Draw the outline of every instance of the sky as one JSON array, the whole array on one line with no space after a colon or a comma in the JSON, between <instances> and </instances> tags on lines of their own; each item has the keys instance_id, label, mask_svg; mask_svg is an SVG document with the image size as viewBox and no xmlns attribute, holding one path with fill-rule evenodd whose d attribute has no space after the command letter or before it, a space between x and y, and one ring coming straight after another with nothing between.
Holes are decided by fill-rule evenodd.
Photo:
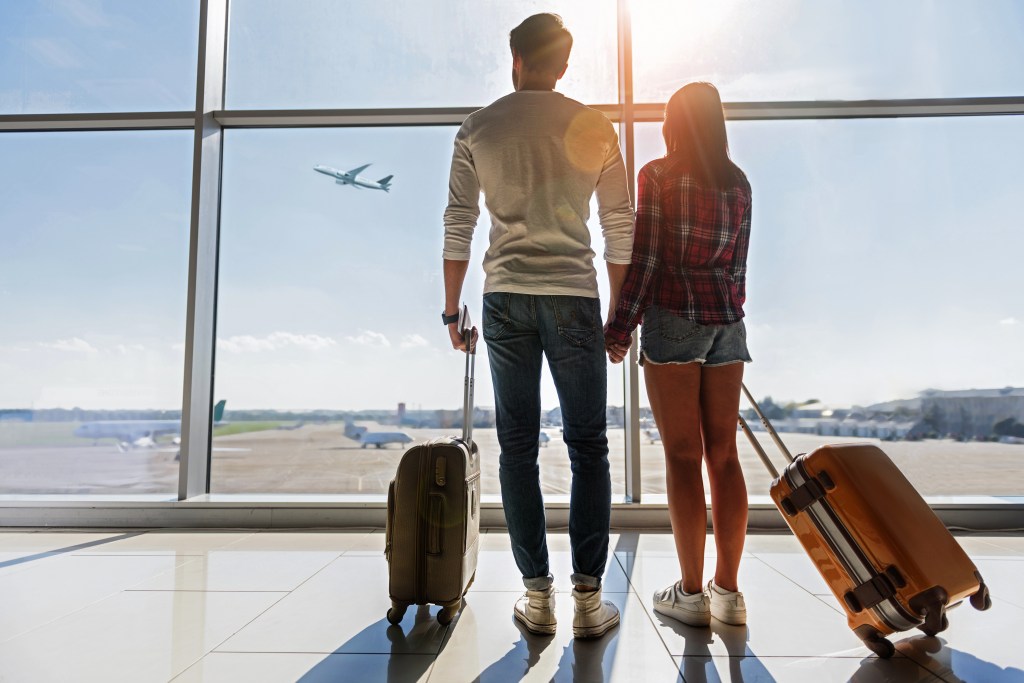
<instances>
[{"instance_id":1,"label":"sky","mask_svg":"<svg viewBox=\"0 0 1024 683\"><path fill-rule=\"evenodd\" d=\"M914 396L919 390L1024 385L1023 222L1020 210L1024 117L969 117L924 120L730 122L732 155L752 180L754 205L746 322L754 362L746 371L754 394L799 400L815 398L840 406ZM216 396L235 408L328 409L458 407L463 359L450 350L439 316L442 299L440 255L453 127L226 131L225 142ZM181 399L192 132L0 133L0 407L177 408ZM891 2L783 1L766 4L635 1L633 5L636 100L660 101L688 80L711 79L727 101L1024 95L1024 6L1012 0ZM615 2L419 3L289 2L232 0L227 94L228 108L481 106L510 91L507 31L530 12L561 11L577 41L561 91L587 104L616 101ZM0 113L175 110L193 107L197 2L42 0L0 4ZM311 169L317 163L347 169L368 163L368 178L395 175L390 194L342 187ZM479 318L487 218L483 213L464 297ZM637 167L663 153L659 124L637 124ZM492 404L485 352L478 362L477 404ZM609 403L622 404L621 368L610 366ZM550 381L545 380L543 404L557 404ZM592 219L595 252L601 253L599 227Z\"/></svg>"}]
</instances>

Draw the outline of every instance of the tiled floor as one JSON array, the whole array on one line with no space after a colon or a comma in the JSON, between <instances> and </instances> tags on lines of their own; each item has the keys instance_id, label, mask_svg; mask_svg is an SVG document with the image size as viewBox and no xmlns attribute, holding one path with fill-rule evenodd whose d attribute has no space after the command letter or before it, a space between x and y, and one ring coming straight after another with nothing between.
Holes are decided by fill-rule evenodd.
<instances>
[{"instance_id":1,"label":"tiled floor","mask_svg":"<svg viewBox=\"0 0 1024 683\"><path fill-rule=\"evenodd\" d=\"M0 681L15 683L46 681L304 682L367 681L493 682L520 681L731 681L735 682L920 681L988 683L1024 683L1024 537L961 537L992 589L996 606L982 614L965 605L950 613L951 628L935 639L914 632L897 638L897 655L887 662L876 658L849 632L835 600L791 536L750 536L740 578L750 613L749 627L688 628L652 613L649 594L678 577L673 545L668 534L626 532L614 534L604 593L622 610L621 626L601 640L574 642L571 636L572 602L567 592L558 596L559 633L547 638L529 636L511 619L511 606L522 588L505 533L487 533L483 538L477 580L458 619L445 629L434 620L437 608L410 609L400 627L389 626L383 615L389 605L382 533L164 532L0 532ZM571 562L566 535L552 534L550 548L559 591L567 591ZM714 543L709 538L707 556L714 557Z\"/></svg>"}]
</instances>

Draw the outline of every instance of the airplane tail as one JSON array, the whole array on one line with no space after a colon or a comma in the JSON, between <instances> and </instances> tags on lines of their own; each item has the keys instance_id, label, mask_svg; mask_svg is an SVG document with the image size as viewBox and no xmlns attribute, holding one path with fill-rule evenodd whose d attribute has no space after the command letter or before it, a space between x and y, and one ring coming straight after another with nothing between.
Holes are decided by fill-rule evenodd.
<instances>
[{"instance_id":1,"label":"airplane tail","mask_svg":"<svg viewBox=\"0 0 1024 683\"><path fill-rule=\"evenodd\" d=\"M389 189L391 179L393 178L393 175L389 175L377 181L384 189Z\"/></svg>"},{"instance_id":2,"label":"airplane tail","mask_svg":"<svg viewBox=\"0 0 1024 683\"><path fill-rule=\"evenodd\" d=\"M213 413L214 421L216 423L222 421L225 408L226 404L226 400L221 400L215 405Z\"/></svg>"}]
</instances>

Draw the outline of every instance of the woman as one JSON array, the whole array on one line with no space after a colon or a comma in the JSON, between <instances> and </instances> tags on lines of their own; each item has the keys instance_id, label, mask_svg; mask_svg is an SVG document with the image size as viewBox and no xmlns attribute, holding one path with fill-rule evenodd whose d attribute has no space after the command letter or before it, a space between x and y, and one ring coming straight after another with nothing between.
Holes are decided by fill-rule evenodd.
<instances>
[{"instance_id":1,"label":"woman","mask_svg":"<svg viewBox=\"0 0 1024 683\"><path fill-rule=\"evenodd\" d=\"M630 345L631 333L643 317L640 356L652 409L665 451L669 510L682 579L654 595L654 611L694 626L708 626L712 617L731 624L744 624L747 610L736 581L747 524L747 495L736 446L737 418L744 363L751 361L746 347L744 321L745 277L751 213L751 188L743 172L730 160L722 105L717 90L708 83L690 83L675 93L667 105L663 131L668 154L645 165L639 175L635 240L631 264L614 313L606 328L606 347L611 361L620 363ZM702 586L706 523L702 461L707 463L717 556L714 578Z\"/></svg>"}]
</instances>

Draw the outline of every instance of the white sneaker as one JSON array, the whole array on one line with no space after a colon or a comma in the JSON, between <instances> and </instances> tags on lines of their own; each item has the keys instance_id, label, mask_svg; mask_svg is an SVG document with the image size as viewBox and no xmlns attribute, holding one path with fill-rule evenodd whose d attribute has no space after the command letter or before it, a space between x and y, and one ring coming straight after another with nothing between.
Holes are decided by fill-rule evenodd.
<instances>
[{"instance_id":1,"label":"white sneaker","mask_svg":"<svg viewBox=\"0 0 1024 683\"><path fill-rule=\"evenodd\" d=\"M727 624L736 625L742 625L746 623L747 614L743 594L737 591L727 591L717 586L712 578L705 590L710 596L710 606L711 614L714 618Z\"/></svg>"},{"instance_id":2,"label":"white sneaker","mask_svg":"<svg viewBox=\"0 0 1024 683\"><path fill-rule=\"evenodd\" d=\"M554 586L550 586L545 590L528 590L516 603L514 607L514 616L531 633L542 635L548 635L556 633L555 598L555 591Z\"/></svg>"},{"instance_id":3,"label":"white sneaker","mask_svg":"<svg viewBox=\"0 0 1024 683\"><path fill-rule=\"evenodd\" d=\"M602 590L580 592L574 588L572 592L575 603L575 613L573 623L573 633L575 638L595 638L603 635L618 624L620 619L618 608L610 602L601 600Z\"/></svg>"},{"instance_id":4,"label":"white sneaker","mask_svg":"<svg viewBox=\"0 0 1024 683\"><path fill-rule=\"evenodd\" d=\"M676 582L669 587L654 593L653 600L653 608L655 612L674 619L691 626L700 627L705 627L710 624L711 616L711 604L707 593L703 591L691 594L684 592L680 582Z\"/></svg>"}]
</instances>

